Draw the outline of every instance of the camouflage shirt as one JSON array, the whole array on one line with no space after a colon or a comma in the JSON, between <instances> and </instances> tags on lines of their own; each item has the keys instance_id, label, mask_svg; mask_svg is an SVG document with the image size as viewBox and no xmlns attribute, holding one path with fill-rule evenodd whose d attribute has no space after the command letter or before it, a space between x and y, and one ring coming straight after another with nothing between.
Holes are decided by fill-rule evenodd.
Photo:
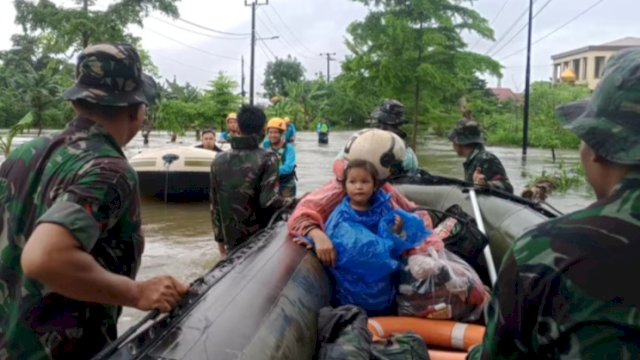
<instances>
[{"instance_id":1,"label":"camouflage shirt","mask_svg":"<svg viewBox=\"0 0 640 360\"><path fill-rule=\"evenodd\" d=\"M293 198L284 198L279 195L278 158L275 153L258 147L259 143L258 138L247 136L239 136L230 138L232 149L216 156L211 167L211 185L210 189L211 215L214 232L214 237L217 242L224 242L229 250L239 245L262 228L266 226L275 209L292 204Z\"/></svg>"},{"instance_id":2,"label":"camouflage shirt","mask_svg":"<svg viewBox=\"0 0 640 360\"><path fill-rule=\"evenodd\" d=\"M474 349L468 359L640 359L640 293L635 276L640 272L638 260L640 251L640 172L628 176L617 186L612 195L593 204L585 209L539 225L516 241L505 257L488 311L488 324L483 346Z\"/></svg>"},{"instance_id":3,"label":"camouflage shirt","mask_svg":"<svg viewBox=\"0 0 640 360\"><path fill-rule=\"evenodd\" d=\"M476 145L476 149L471 153L463 164L466 182L473 183L473 175L477 168L480 168L482 173L490 187L513 193L513 188L510 182L503 166L499 159L492 153L485 150L484 146L480 145Z\"/></svg>"},{"instance_id":4,"label":"camouflage shirt","mask_svg":"<svg viewBox=\"0 0 640 360\"><path fill-rule=\"evenodd\" d=\"M20 266L22 249L36 226L42 223L52 223L65 227L75 238L83 249L94 257L103 267L111 272L134 278L138 269L143 248L137 177L114 138L101 126L87 119L77 118L59 135L52 138L37 138L13 151L0 168L0 307L0 359L88 358L117 337L117 319L121 311L120 307L95 304L72 300L51 291L40 283L25 277Z\"/></svg>"}]
</instances>

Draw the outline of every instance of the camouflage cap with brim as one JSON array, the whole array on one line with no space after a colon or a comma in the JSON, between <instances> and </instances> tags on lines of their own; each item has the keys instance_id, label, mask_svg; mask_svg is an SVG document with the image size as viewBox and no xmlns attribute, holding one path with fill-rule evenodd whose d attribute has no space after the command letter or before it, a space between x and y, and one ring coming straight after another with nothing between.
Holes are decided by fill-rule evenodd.
<instances>
[{"instance_id":1,"label":"camouflage cap with brim","mask_svg":"<svg viewBox=\"0 0 640 360\"><path fill-rule=\"evenodd\" d=\"M449 132L448 139L455 144L461 145L484 144L487 142L483 135L480 126L476 121L463 119L457 122L455 128Z\"/></svg>"},{"instance_id":2,"label":"camouflage cap with brim","mask_svg":"<svg viewBox=\"0 0 640 360\"><path fill-rule=\"evenodd\" d=\"M142 72L140 57L135 48L127 44L100 43L100 44L92 45L83 50L78 57L76 69L76 83L63 94L64 98L69 101L82 100L108 106L125 106L143 103L149 105L155 101L158 93L157 86L152 78Z\"/></svg>"},{"instance_id":3,"label":"camouflage cap with brim","mask_svg":"<svg viewBox=\"0 0 640 360\"><path fill-rule=\"evenodd\" d=\"M573 132L599 155L608 160L615 163L630 165L640 164L640 48L633 48L620 51L612 56L608 61L605 67L602 79L592 96L591 99L569 103L558 107L556 111L560 124Z\"/></svg>"}]
</instances>

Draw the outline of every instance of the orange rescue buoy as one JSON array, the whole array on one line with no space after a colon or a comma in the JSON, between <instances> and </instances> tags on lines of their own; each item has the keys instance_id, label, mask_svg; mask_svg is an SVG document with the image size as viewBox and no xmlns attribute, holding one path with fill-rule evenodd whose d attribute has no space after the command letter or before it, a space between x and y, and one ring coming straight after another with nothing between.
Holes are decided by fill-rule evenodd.
<instances>
[{"instance_id":1,"label":"orange rescue buoy","mask_svg":"<svg viewBox=\"0 0 640 360\"><path fill-rule=\"evenodd\" d=\"M426 344L447 349L467 351L472 347L481 343L485 332L485 327L480 325L470 324L444 320L436 320L407 317L374 317L369 319L368 326L374 337L383 338L398 333L414 332L421 336ZM458 354L465 355L465 353L459 353ZM443 357L440 359L448 359Z\"/></svg>"}]
</instances>

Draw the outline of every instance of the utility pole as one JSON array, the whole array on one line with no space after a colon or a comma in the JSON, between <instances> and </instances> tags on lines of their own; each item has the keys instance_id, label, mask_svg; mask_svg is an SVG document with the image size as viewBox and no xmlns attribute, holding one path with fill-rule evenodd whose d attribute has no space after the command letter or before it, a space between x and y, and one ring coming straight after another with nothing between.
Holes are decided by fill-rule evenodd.
<instances>
[{"instance_id":1,"label":"utility pole","mask_svg":"<svg viewBox=\"0 0 640 360\"><path fill-rule=\"evenodd\" d=\"M83 49L87 47L88 47L90 40L90 36L88 31L83 31L81 37L82 35L82 43ZM83 7L82 7L84 14L87 18L88 21L89 13L89 4L88 0L83 0Z\"/></svg>"},{"instance_id":2,"label":"utility pole","mask_svg":"<svg viewBox=\"0 0 640 360\"><path fill-rule=\"evenodd\" d=\"M251 41L251 48L250 71L250 87L249 91L250 103L252 106L254 103L254 91L255 57L256 33L255 29L256 15L256 7L262 5L268 5L269 0L265 0L265 3L260 3L259 0L253 0L249 4L249 0L245 0L245 6L251 6L252 10L252 18Z\"/></svg>"},{"instance_id":3,"label":"utility pole","mask_svg":"<svg viewBox=\"0 0 640 360\"><path fill-rule=\"evenodd\" d=\"M336 55L336 52L332 53L326 52L328 53L321 53L320 56L326 56L327 66L327 83L331 82L330 81L330 63L331 61L335 61L337 59L332 58L331 55Z\"/></svg>"},{"instance_id":4,"label":"utility pole","mask_svg":"<svg viewBox=\"0 0 640 360\"><path fill-rule=\"evenodd\" d=\"M242 56L241 59L241 95L244 101L245 95L246 97L245 86L245 81L244 60L244 56Z\"/></svg>"},{"instance_id":5,"label":"utility pole","mask_svg":"<svg viewBox=\"0 0 640 360\"><path fill-rule=\"evenodd\" d=\"M524 105L523 144L522 153L523 159L526 158L527 153L528 141L529 112L530 98L530 83L531 61L531 51L532 29L532 22L533 4L533 0L529 0L529 8L528 31L526 63L525 90L525 94Z\"/></svg>"}]
</instances>

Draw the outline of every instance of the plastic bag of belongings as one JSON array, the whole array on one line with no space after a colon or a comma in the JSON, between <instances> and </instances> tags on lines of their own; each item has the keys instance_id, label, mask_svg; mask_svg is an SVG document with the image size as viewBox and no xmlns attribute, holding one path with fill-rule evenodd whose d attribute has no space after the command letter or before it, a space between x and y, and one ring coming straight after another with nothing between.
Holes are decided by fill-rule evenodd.
<instances>
[{"instance_id":1,"label":"plastic bag of belongings","mask_svg":"<svg viewBox=\"0 0 640 360\"><path fill-rule=\"evenodd\" d=\"M447 319L465 322L470 322L478 320L482 314L484 308L489 299L489 295L478 275L469 264L448 250L438 251L429 248L426 252L414 252L406 258L404 266L401 272L397 298L399 315L412 316L434 319Z\"/></svg>"}]
</instances>

